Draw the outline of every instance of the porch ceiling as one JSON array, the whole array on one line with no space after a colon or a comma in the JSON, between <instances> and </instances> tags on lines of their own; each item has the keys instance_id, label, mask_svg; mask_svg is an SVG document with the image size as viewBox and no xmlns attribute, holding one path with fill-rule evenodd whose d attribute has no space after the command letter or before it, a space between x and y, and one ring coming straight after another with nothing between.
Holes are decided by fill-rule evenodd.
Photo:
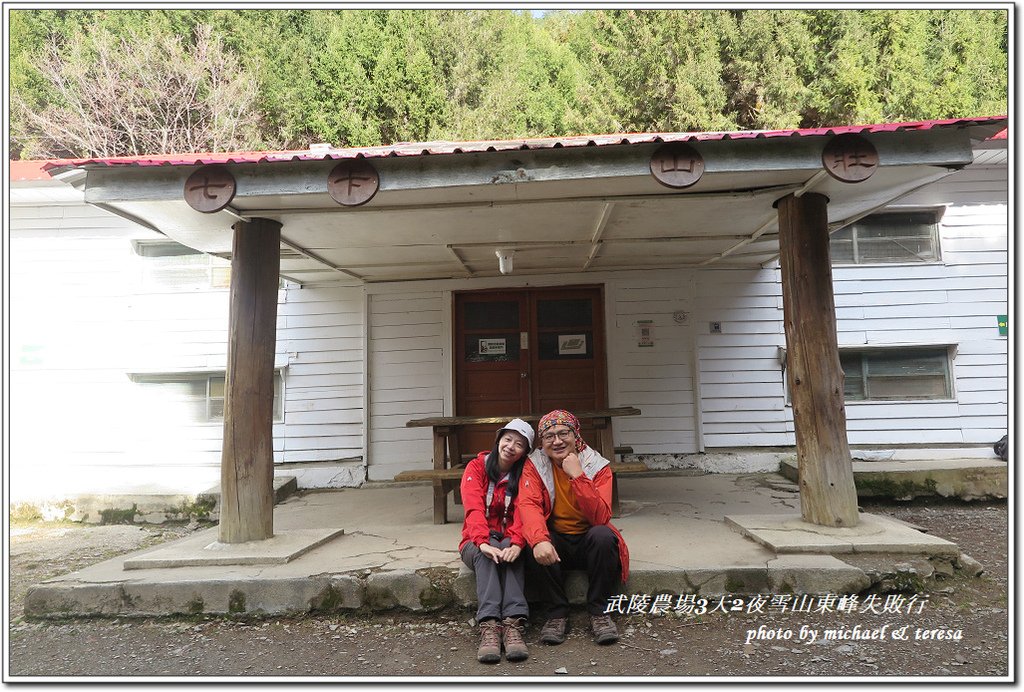
<instances>
[{"instance_id":1,"label":"porch ceiling","mask_svg":"<svg viewBox=\"0 0 1024 692\"><path fill-rule=\"evenodd\" d=\"M283 223L281 274L306 285L352 278L370 282L498 275L497 248L515 249L514 275L693 266L756 266L774 259L779 253L775 201L788 194L812 191L829 197L829 227L840 227L972 162L972 143L1005 128L1005 119L993 119L981 125L864 133L879 151L880 166L872 177L858 184L839 183L823 171L821 153L832 134L768 139L722 139L689 143L702 154L707 169L698 183L682 191L663 187L650 174L649 161L660 142L599 146L366 158L379 170L380 190L364 207L341 207L327 194L326 179L339 159L228 163L239 187L230 209L210 215L193 211L182 198L183 185L197 165L131 166L80 165L75 167L87 201L136 219L191 247L221 255L231 254L232 225L239 218L272 218Z\"/></svg>"}]
</instances>

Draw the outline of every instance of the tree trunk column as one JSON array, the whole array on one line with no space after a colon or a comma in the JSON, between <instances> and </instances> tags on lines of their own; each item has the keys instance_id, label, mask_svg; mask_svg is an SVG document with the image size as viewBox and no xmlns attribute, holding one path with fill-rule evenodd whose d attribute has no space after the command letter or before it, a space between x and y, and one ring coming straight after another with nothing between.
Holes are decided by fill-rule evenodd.
<instances>
[{"instance_id":1,"label":"tree trunk column","mask_svg":"<svg viewBox=\"0 0 1024 692\"><path fill-rule=\"evenodd\" d=\"M844 375L839 359L827 223L827 198L820 194L809 193L801 197L790 195L778 201L780 254L785 332L788 355L788 380L793 410L799 474L799 485L803 520L814 524L836 527L852 527L858 523L858 507L847 435L844 405Z\"/></svg>"},{"instance_id":2,"label":"tree trunk column","mask_svg":"<svg viewBox=\"0 0 1024 692\"><path fill-rule=\"evenodd\" d=\"M254 219L249 222L237 222L234 227L230 290L229 333L225 390L224 428L221 467L221 498L219 542L236 543L267 539L273 536L273 442L272 438L277 305L280 261L280 223L266 219Z\"/></svg>"}]
</instances>

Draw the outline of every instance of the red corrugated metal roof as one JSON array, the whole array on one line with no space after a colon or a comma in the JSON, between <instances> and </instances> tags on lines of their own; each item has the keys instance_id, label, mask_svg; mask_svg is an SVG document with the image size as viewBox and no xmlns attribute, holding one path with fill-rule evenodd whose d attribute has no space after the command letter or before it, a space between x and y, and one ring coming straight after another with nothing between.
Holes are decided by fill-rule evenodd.
<instances>
[{"instance_id":1,"label":"red corrugated metal roof","mask_svg":"<svg viewBox=\"0 0 1024 692\"><path fill-rule=\"evenodd\" d=\"M187 166L220 163L251 163L397 157L566 148L670 142L692 142L767 138L827 136L850 133L870 133L912 131L991 124L1006 120L1006 116L800 129L720 132L618 134L489 141L401 143L384 146L314 150L177 154L55 160L43 164L44 171L59 167L98 166Z\"/></svg>"},{"instance_id":2,"label":"red corrugated metal roof","mask_svg":"<svg viewBox=\"0 0 1024 692\"><path fill-rule=\"evenodd\" d=\"M50 180L51 176L45 172L44 167L48 162L37 160L10 160L10 181L27 181Z\"/></svg>"}]
</instances>

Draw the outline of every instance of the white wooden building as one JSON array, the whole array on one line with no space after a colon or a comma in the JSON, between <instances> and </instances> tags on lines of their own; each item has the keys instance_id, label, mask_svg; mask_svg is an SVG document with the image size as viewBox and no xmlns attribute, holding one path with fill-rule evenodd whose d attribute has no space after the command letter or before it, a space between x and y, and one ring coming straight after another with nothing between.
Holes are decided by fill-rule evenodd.
<instances>
[{"instance_id":1,"label":"white wooden building","mask_svg":"<svg viewBox=\"0 0 1024 692\"><path fill-rule=\"evenodd\" d=\"M644 190L613 198L605 188L583 209L551 205L529 219L494 216L496 205L463 204L460 216L446 216L448 239L420 248L398 233L384 272L379 258L359 249L374 228L355 226L345 262L328 258L315 238L322 213L302 217L315 241L282 246L275 363L274 472L298 477L301 487L340 487L393 478L399 471L430 466L430 429L405 427L408 419L465 413L476 396L459 363L499 363L531 348L540 359L573 361L573 355L600 360L593 402L598 406L637 406L643 415L615 420L616 440L653 466L717 467L707 459L732 459L730 469L765 469L794 450L794 423L785 381L786 345L778 249L728 253L670 231L681 219ZM197 493L220 478L230 267L222 237L174 228L176 208L145 217L126 205L105 204L74 186L76 169L65 166L65 180L50 179L36 162L12 162L9 211L11 366L11 502L87 494ZM1007 431L1008 381L1007 338L998 321L1008 313L1008 192L1006 139L975 140L972 165L836 223L831 242L838 340L844 372L848 440L855 453L868 456L992 456L991 444ZM730 202L719 198L681 225L712 228L730 211ZM544 339L583 334L584 353ZM515 249L511 274L498 273L498 249ZM413 227L416 217L394 211L379 223ZM496 300L521 319L515 325L500 323ZM421 266L454 262L458 271L423 272ZM662 223L666 230L634 235L630 227ZM559 394L525 394L548 409ZM583 215L580 240L561 233ZM422 196L420 215L428 218L439 204ZM583 305L592 312L580 324L571 321ZM488 356L483 341L500 344L499 356ZM540 372L520 375L539 389ZM476 237L477 224L490 225L486 238ZM310 256L321 261L315 272L308 268Z\"/></svg>"}]
</instances>

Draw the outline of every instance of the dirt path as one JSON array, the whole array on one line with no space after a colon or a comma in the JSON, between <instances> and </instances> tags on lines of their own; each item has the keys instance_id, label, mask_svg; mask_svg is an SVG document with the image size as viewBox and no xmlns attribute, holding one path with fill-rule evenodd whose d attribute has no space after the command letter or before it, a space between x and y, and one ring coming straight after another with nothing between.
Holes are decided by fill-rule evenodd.
<instances>
[{"instance_id":1,"label":"dirt path","mask_svg":"<svg viewBox=\"0 0 1024 692\"><path fill-rule=\"evenodd\" d=\"M474 661L477 639L468 610L422 615L409 614L312 616L258 620L164 618L30 622L21 617L21 603L30 584L116 555L189 533L186 527L142 528L131 526L85 527L22 527L11 535L11 623L8 656L11 676L423 676L868 676L1008 676L1007 504L871 503L864 510L896 517L955 542L987 568L981 578L954 578L937 584L929 594L905 594L918 599L898 612L803 612L721 613L618 616L622 641L606 648L591 642L583 612L573 612L573 629L567 642L554 648L536 643L537 626L526 631L531 657L523 663L485 666ZM852 633L879 632L885 627L885 640L849 638ZM959 639L915 638L921 632L961 635ZM906 640L892 639L892 631L905 627ZM799 636L814 630L819 637L813 642Z\"/></svg>"}]
</instances>

